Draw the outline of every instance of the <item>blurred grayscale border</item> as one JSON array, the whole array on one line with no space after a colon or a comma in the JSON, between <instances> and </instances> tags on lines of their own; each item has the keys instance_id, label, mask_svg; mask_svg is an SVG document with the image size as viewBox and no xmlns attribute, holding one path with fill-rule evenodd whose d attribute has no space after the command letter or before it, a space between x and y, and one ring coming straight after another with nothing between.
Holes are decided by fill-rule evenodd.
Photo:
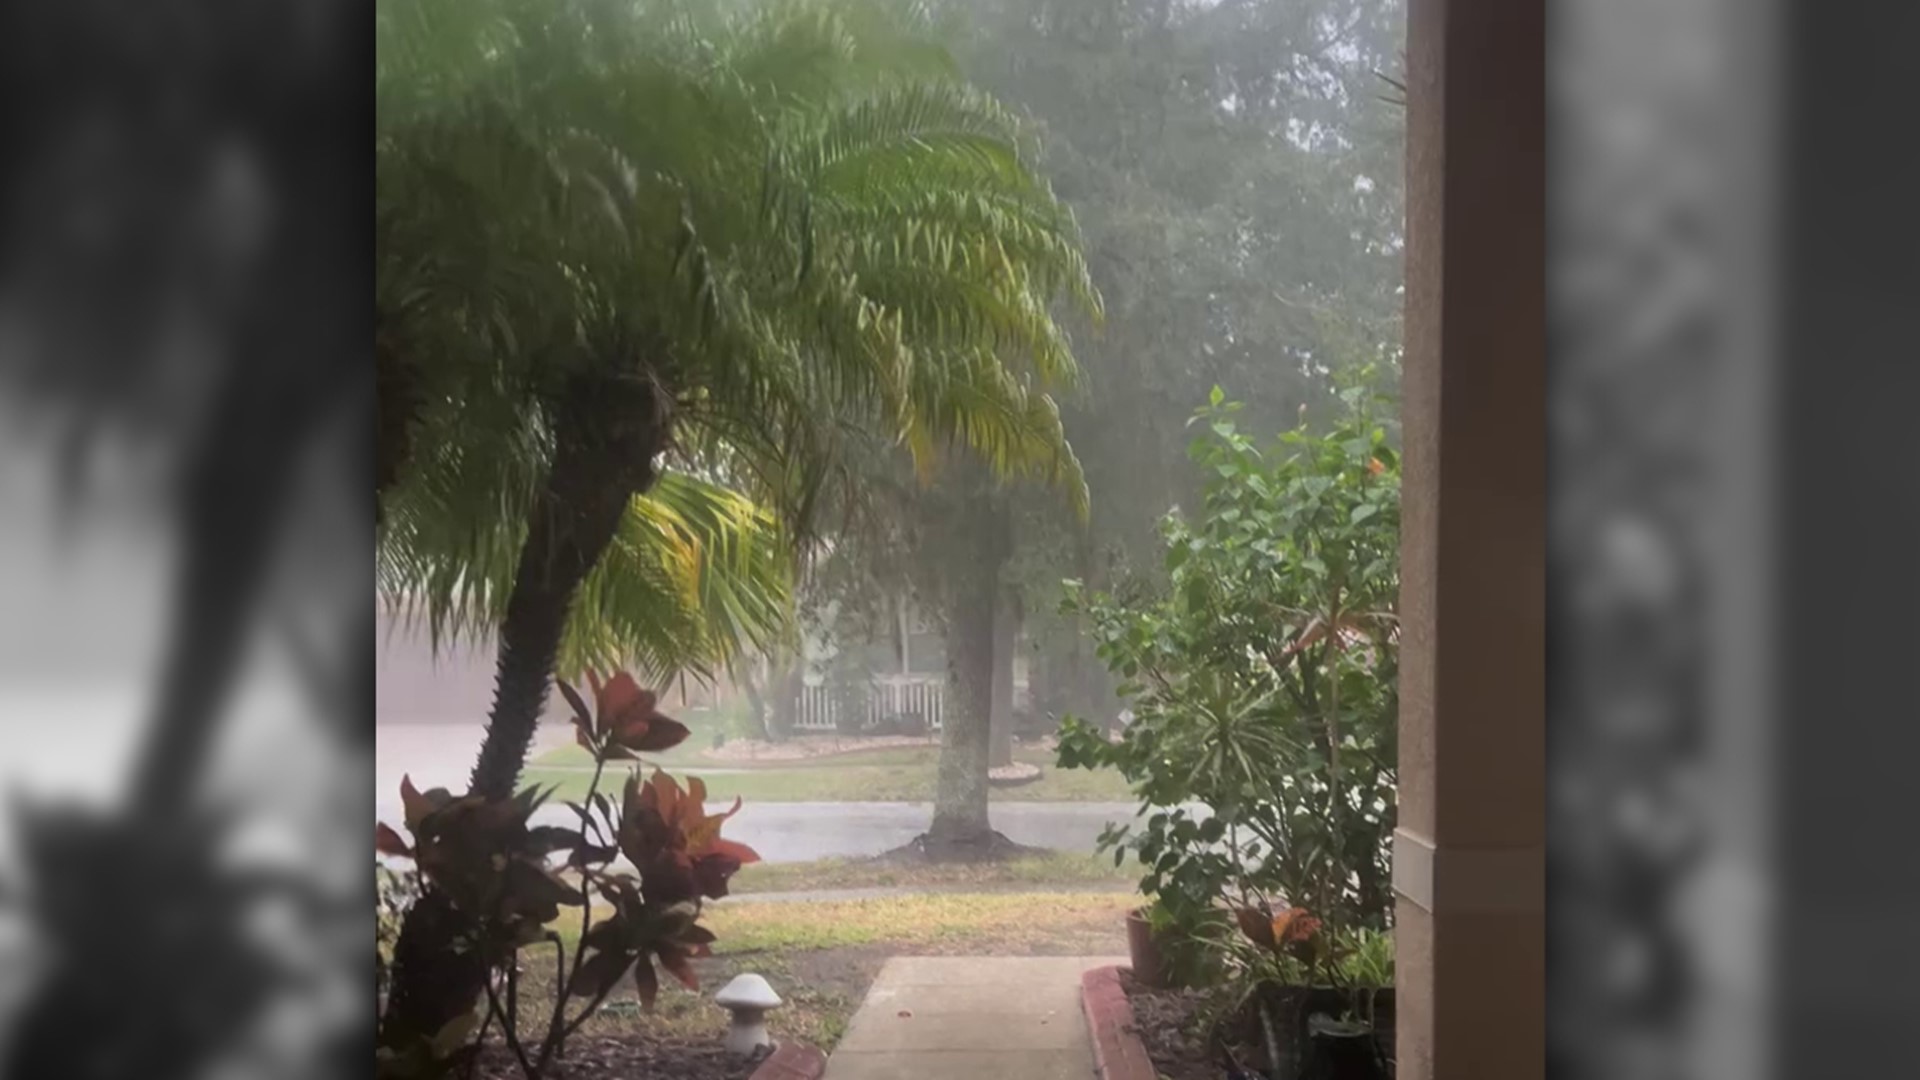
<instances>
[{"instance_id":1,"label":"blurred grayscale border","mask_svg":"<svg viewBox=\"0 0 1920 1080\"><path fill-rule=\"evenodd\" d=\"M5 1077L184 1077L362 1075L371 1043L369 823L372 675L370 191L371 7L334 0L49 2L8 5L0 25L6 128L0 264L0 1061ZM1915 1077L1916 876L1910 868L1920 642L1913 615L1920 549L1912 423L1919 356L1910 314L1920 290L1912 4L1569 0L1549 5L1549 610L1548 1056L1541 1075L1599 1080Z\"/></svg>"},{"instance_id":2,"label":"blurred grayscale border","mask_svg":"<svg viewBox=\"0 0 1920 1080\"><path fill-rule=\"evenodd\" d=\"M1916 96L1904 47L1920 29L1912 6L1851 3L1746 4L1717 0L1575 0L1549 5L1548 1075L1585 1080L1771 1080L1920 1075L1911 1043L1920 997L1910 978L1920 955L1910 849L1920 636L1910 607L1920 595L1920 481L1907 411L1920 388L1920 355L1907 314L1920 281L1915 206L1920 160L1910 139Z\"/></svg>"},{"instance_id":3,"label":"blurred grayscale border","mask_svg":"<svg viewBox=\"0 0 1920 1080\"><path fill-rule=\"evenodd\" d=\"M374 924L368 863L373 617L371 530L371 7L332 0L96 2L7 3L0 20L5 135L0 210L0 694L0 1075L25 1078L355 1075L369 1069Z\"/></svg>"}]
</instances>

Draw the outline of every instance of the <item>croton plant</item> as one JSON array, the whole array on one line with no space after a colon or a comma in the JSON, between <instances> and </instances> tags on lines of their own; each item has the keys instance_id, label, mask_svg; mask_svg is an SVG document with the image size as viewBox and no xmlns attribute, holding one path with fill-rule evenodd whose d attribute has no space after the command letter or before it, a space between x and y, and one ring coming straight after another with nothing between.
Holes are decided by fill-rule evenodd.
<instances>
[{"instance_id":1,"label":"croton plant","mask_svg":"<svg viewBox=\"0 0 1920 1080\"><path fill-rule=\"evenodd\" d=\"M377 851L414 860L423 879L469 916L474 935L459 945L477 950L497 978L489 981L484 1007L443 1033L430 1051L443 1068L471 1059L486 1031L496 1023L528 1077L542 1076L568 1037L592 1015L629 973L643 1007L653 1007L662 969L688 989L699 989L692 959L706 955L715 935L698 924L703 901L726 896L731 875L759 857L750 847L721 837L722 824L741 808L739 799L722 814L707 813L705 784L691 777L684 788L659 768L643 782L637 770L628 777L618 805L599 789L607 763L671 749L689 735L687 727L657 711L657 697L622 672L602 680L588 672L593 708L564 680L559 689L573 711L577 742L594 756L595 774L583 800L567 803L579 824L534 826L531 819L551 793L529 788L512 798L492 800L435 789L420 793L407 777L400 784L408 839L384 823L376 825ZM520 1021L518 953L535 947L552 949L562 993L554 996L543 1037L529 1046ZM579 908L579 933L570 950L556 927L564 908ZM568 1004L585 998L585 1005L569 1016ZM632 869L614 867L622 856Z\"/></svg>"}]
</instances>

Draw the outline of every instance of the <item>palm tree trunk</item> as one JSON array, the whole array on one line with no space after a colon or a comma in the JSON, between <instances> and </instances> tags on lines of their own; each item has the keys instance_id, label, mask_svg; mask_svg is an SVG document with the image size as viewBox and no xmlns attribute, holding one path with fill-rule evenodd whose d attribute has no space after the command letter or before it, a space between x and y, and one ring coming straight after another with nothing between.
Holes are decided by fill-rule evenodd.
<instances>
[{"instance_id":1,"label":"palm tree trunk","mask_svg":"<svg viewBox=\"0 0 1920 1080\"><path fill-rule=\"evenodd\" d=\"M556 417L559 436L546 482L536 498L499 638L495 696L481 750L471 778L470 793L491 798L511 797L549 693L555 663L574 595L611 541L632 499L650 488L658 476L653 465L668 429L649 392L596 380L576 386ZM380 1043L400 1050L418 1038L432 1038L450 1021L470 1010L484 989L485 967L452 947L457 938L471 930L470 919L429 886L407 915L396 945L392 989L380 1033Z\"/></svg>"},{"instance_id":2,"label":"palm tree trunk","mask_svg":"<svg viewBox=\"0 0 1920 1080\"><path fill-rule=\"evenodd\" d=\"M592 389L581 388L572 410L561 418L561 435L546 483L535 502L499 639L495 695L481 751L470 780L470 793L491 798L511 797L551 687L554 667L573 597L610 543L633 498L650 490L658 476L652 462L664 445L665 428L652 415L650 394L637 401L622 401L614 389L595 383ZM597 402L588 395L606 394Z\"/></svg>"}]
</instances>

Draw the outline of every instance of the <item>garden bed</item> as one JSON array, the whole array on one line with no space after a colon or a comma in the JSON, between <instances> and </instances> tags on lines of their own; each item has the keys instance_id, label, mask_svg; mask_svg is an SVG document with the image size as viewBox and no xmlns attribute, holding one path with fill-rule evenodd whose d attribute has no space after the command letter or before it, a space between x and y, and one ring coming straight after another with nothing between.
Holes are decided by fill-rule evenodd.
<instances>
[{"instance_id":1,"label":"garden bed","mask_svg":"<svg viewBox=\"0 0 1920 1080\"><path fill-rule=\"evenodd\" d=\"M824 1073L826 1054L805 1042L783 1041L774 1050L749 1061L734 1058L712 1042L638 1035L577 1040L569 1045L568 1055L546 1074L554 1080L636 1080L647 1076L678 1080L818 1080ZM474 1074L475 1080L522 1080L525 1074L508 1047L495 1041L487 1047Z\"/></svg>"},{"instance_id":2,"label":"garden bed","mask_svg":"<svg viewBox=\"0 0 1920 1080\"><path fill-rule=\"evenodd\" d=\"M639 1033L614 1036L576 1037L568 1042L564 1058L554 1063L546 1075L551 1080L629 1080L639 1077L672 1077L676 1080L751 1080L758 1063L730 1058L716 1039L663 1038ZM490 1040L476 1071L476 1080L523 1080L524 1074L508 1048L497 1040Z\"/></svg>"},{"instance_id":3,"label":"garden bed","mask_svg":"<svg viewBox=\"0 0 1920 1080\"><path fill-rule=\"evenodd\" d=\"M1120 983L1133 1013L1132 1030L1142 1044L1157 1076L1166 1080L1217 1080L1220 1076L1245 1075L1294 1080L1302 1066L1299 1060L1283 1060L1277 1067L1270 1061L1256 1010L1249 1006L1222 1017L1218 992L1205 989L1153 989L1135 982L1130 971L1120 970ZM1301 999L1295 991L1285 999L1269 999L1282 1059L1292 1059L1302 1042L1304 1021L1289 1023L1289 1015L1298 1016ZM1393 1040L1391 991L1382 991L1376 1004L1377 1038L1384 1060L1391 1062ZM1305 999L1308 1008L1339 1009L1339 998L1318 990Z\"/></svg>"}]
</instances>

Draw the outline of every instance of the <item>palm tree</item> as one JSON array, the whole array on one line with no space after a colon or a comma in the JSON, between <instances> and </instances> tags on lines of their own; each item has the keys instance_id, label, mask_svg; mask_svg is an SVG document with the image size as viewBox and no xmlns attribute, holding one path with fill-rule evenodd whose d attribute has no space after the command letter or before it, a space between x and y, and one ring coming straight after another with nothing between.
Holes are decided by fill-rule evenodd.
<instances>
[{"instance_id":1,"label":"palm tree","mask_svg":"<svg viewBox=\"0 0 1920 1080\"><path fill-rule=\"evenodd\" d=\"M489 797L511 793L562 653L641 652L661 668L728 655L733 643L771 630L769 537L804 540L830 491L847 494L855 432L882 432L927 468L953 443L1005 474L1041 475L1084 499L1084 485L1047 392L1077 370L1050 305L1064 297L1098 313L1071 217L1029 166L1015 117L959 80L948 57L876 7L805 0L737 8L663 0L619 6L564 0L384 0L377 15L377 343L383 375L382 562L438 625L478 618L499 626L497 691L471 789ZM478 991L470 976L410 981L401 955L389 1015L408 1014L399 1029L429 1035ZM729 515L688 518L689 507L725 498L687 473L723 479L751 501ZM677 514L681 524L664 534L648 525ZM698 568L671 552L701 551Z\"/></svg>"},{"instance_id":2,"label":"palm tree","mask_svg":"<svg viewBox=\"0 0 1920 1080\"><path fill-rule=\"evenodd\" d=\"M499 795L511 790L564 635L568 608L634 501L656 484L663 462L728 458L737 478L775 507L784 523L804 526L839 463L843 425L884 429L929 461L942 437L960 440L1002 469L1029 468L1079 483L1045 387L1073 377L1073 357L1047 306L1060 293L1096 305L1068 215L1024 163L1014 117L960 83L943 57L862 9L795 3L728 13L661 2L617 14L576 4L391 0L381 14L379 98L382 294L395 347L439 368L464 440L474 414L496 408L504 436L436 464L480 513L527 522L514 577L501 602L501 678L474 790Z\"/></svg>"}]
</instances>

